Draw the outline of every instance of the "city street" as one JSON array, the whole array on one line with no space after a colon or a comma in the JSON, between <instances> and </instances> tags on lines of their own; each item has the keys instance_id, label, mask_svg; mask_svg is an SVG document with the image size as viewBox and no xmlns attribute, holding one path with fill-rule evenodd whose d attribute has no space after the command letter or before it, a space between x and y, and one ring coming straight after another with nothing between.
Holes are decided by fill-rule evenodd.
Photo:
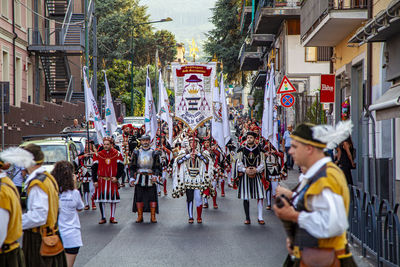
<instances>
[{"instance_id":1,"label":"city street","mask_svg":"<svg viewBox=\"0 0 400 267\"><path fill-rule=\"evenodd\" d=\"M129 187L120 189L121 197L121 203L117 206L116 217L119 223L115 225L109 224L99 225L100 215L99 210L82 211L80 215L83 245L80 250L75 265L88 267L129 266L264 266L272 267L281 266L286 256L285 239L285 234L280 222L271 211L264 211L265 225L258 225L257 220L256 202L252 201L250 205L251 225L243 225L244 215L242 201L237 198L237 192L230 188L226 187L226 198L217 197L219 209L214 210L211 204L209 209L203 209L203 224L195 224L191 225L187 223L186 198L173 199L170 195L159 197L160 213L157 218L158 224L150 224L150 213L145 213L144 218L145 222L141 224L135 224L136 214L131 212L132 205L133 189ZM290 188L296 184L298 173L296 170L289 173L289 178L283 183ZM356 253L358 252L353 250L355 260L360 267L372 267ZM109 218L110 210L108 205L105 211Z\"/></svg>"},{"instance_id":2,"label":"city street","mask_svg":"<svg viewBox=\"0 0 400 267\"><path fill-rule=\"evenodd\" d=\"M284 243L285 235L278 219L274 216L272 211L265 211L264 218L266 225L258 225L257 220L257 210L255 201L250 203L252 225L243 225L244 217L242 201L237 198L237 192L227 187L225 198L218 198L219 209L215 210L211 207L203 211L203 224L195 224L191 225L187 223L186 198L174 199L170 195L159 198L160 210L157 224L149 223L150 213L144 215L145 222L141 224L135 224L136 214L131 212L133 192L132 188L126 187L121 189L121 203L117 206L116 219L120 222L116 225L109 224L99 225L100 214L98 210L81 212L82 236L84 245L81 249L77 258L76 266L190 266L280 266L286 255L286 249ZM109 214L110 210L108 206L105 211Z\"/></svg>"}]
</instances>

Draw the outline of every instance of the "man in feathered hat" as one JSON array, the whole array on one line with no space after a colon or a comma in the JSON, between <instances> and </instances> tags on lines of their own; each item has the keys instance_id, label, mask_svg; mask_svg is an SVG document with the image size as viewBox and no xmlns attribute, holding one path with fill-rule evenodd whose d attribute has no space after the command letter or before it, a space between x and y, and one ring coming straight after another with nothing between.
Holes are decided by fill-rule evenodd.
<instances>
[{"instance_id":1,"label":"man in feathered hat","mask_svg":"<svg viewBox=\"0 0 400 267\"><path fill-rule=\"evenodd\" d=\"M27 151L21 148L10 148L0 153L0 266L24 267L25 265L24 257L18 240L22 235L22 212L20 202L20 196L16 187L5 171L9 168L11 164L25 169L30 167L35 164L33 155Z\"/></svg>"},{"instance_id":2,"label":"man in feathered hat","mask_svg":"<svg viewBox=\"0 0 400 267\"><path fill-rule=\"evenodd\" d=\"M116 203L120 203L120 198L118 190L118 180L122 175L124 171L123 158L120 152L112 147L112 138L106 136L103 140L103 150L102 150L93 156L92 177L96 189L95 194L95 202L98 202L101 214L101 219L98 224L103 224L107 222L105 215L105 204L110 203L111 208L110 223L114 224L118 223L115 219Z\"/></svg>"},{"instance_id":3,"label":"man in feathered hat","mask_svg":"<svg viewBox=\"0 0 400 267\"><path fill-rule=\"evenodd\" d=\"M173 190L172 197L177 198L186 194L187 200L187 207L189 218L188 223L192 224L194 222L193 211L194 200L195 200L197 209L197 223L202 223L202 195L214 195L209 175L210 167L209 163L210 159L208 151L200 151L199 139L193 135L188 140L189 144L187 147L181 150L175 161L173 181Z\"/></svg>"},{"instance_id":4,"label":"man in feathered hat","mask_svg":"<svg viewBox=\"0 0 400 267\"><path fill-rule=\"evenodd\" d=\"M42 236L57 236L58 228L57 224L59 204L59 190L57 182L53 176L42 167L45 157L39 145L29 144L23 148L33 155L34 164L25 169L29 175L25 182L25 189L29 200L27 204L27 212L22 215L22 229L24 230L23 241L23 250L25 258L25 262L30 266L67 266L65 254L63 250L54 256L45 256L40 254Z\"/></svg>"},{"instance_id":5,"label":"man in feathered hat","mask_svg":"<svg viewBox=\"0 0 400 267\"><path fill-rule=\"evenodd\" d=\"M132 160L130 168L131 172L133 175L130 180L130 184L135 187L135 191L132 211L138 213L136 223L143 223L143 212L151 212L151 217L150 221L153 223L157 223L156 217L156 213L158 213L158 205L157 184L162 171L160 159L160 152L155 150L150 147L150 136L146 134L140 138L141 148L134 151L132 156Z\"/></svg>"},{"instance_id":6,"label":"man in feathered hat","mask_svg":"<svg viewBox=\"0 0 400 267\"><path fill-rule=\"evenodd\" d=\"M234 170L234 175L238 189L238 198L242 199L246 218L244 222L246 224L251 224L249 208L250 199L257 199L258 215L258 223L262 225L265 224L263 217L263 200L266 196L264 184L266 183L262 181L266 179L265 166L265 156L260 147L255 144L255 139L257 138L257 134L251 131L247 131L246 142L239 150Z\"/></svg>"},{"instance_id":7,"label":"man in feathered hat","mask_svg":"<svg viewBox=\"0 0 400 267\"><path fill-rule=\"evenodd\" d=\"M286 196L291 203L283 198L277 199L279 206L274 205L275 214L282 220L289 222L290 234L287 241L289 253L292 257L287 258L285 265L290 266L333 266L356 266L349 250L346 232L348 225L347 217L350 199L348 187L343 172L332 162L330 157L325 157L324 148L334 146L332 143L338 144L350 134L352 126L350 121L343 124L339 123L335 130L332 126L322 125L316 126L304 123L297 126L291 135L291 147L289 151L296 164L306 170L302 182L295 188L293 192L282 187L277 187L277 194ZM289 224L285 223L285 228Z\"/></svg>"}]
</instances>

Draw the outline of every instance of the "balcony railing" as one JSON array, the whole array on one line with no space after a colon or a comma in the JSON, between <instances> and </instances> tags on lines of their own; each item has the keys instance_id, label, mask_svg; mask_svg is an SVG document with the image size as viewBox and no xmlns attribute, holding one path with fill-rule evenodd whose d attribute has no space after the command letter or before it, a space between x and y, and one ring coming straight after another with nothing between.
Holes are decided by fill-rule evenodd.
<instances>
[{"instance_id":1,"label":"balcony railing","mask_svg":"<svg viewBox=\"0 0 400 267\"><path fill-rule=\"evenodd\" d=\"M301 36L302 40L305 40L312 30L332 11L337 10L337 11L344 10L348 10L367 9L367 0L305 0L302 1L301 14Z\"/></svg>"},{"instance_id":2,"label":"balcony railing","mask_svg":"<svg viewBox=\"0 0 400 267\"><path fill-rule=\"evenodd\" d=\"M393 208L386 199L381 200L375 195L371 195L367 192L365 192L354 186L350 186L350 193L349 228L349 242L356 243L361 247L364 258L368 254L376 259L378 266L400 266L400 224L398 216L399 208L400 204L396 204Z\"/></svg>"},{"instance_id":3,"label":"balcony railing","mask_svg":"<svg viewBox=\"0 0 400 267\"><path fill-rule=\"evenodd\" d=\"M42 47L57 46L61 47L62 46L66 46L65 50L68 50L68 47L77 46L84 47L84 34L82 29L77 32L66 32L69 28L52 28L36 29L28 28L28 46L33 47ZM57 47L51 50L59 50Z\"/></svg>"}]
</instances>

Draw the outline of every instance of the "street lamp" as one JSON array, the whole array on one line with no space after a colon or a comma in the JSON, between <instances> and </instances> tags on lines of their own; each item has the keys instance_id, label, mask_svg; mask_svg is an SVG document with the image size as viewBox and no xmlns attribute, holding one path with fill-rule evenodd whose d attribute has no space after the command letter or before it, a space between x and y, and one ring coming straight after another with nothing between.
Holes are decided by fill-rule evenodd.
<instances>
[{"instance_id":1,"label":"street lamp","mask_svg":"<svg viewBox=\"0 0 400 267\"><path fill-rule=\"evenodd\" d=\"M247 99L249 107L250 107L250 118L251 120L253 116L252 112L253 113L252 105L253 106L255 100L253 96L251 95L249 95Z\"/></svg>"},{"instance_id":2,"label":"street lamp","mask_svg":"<svg viewBox=\"0 0 400 267\"><path fill-rule=\"evenodd\" d=\"M132 30L132 49L131 68L131 113L132 117L134 113L133 111L134 103L133 97L134 85L133 86L134 79L133 72L134 66L133 68L134 60L134 42L133 33L133 29L142 25L151 24L157 23L168 22L172 21L173 19L169 17L167 17L167 18L156 21L146 22L142 23L134 24Z\"/></svg>"}]
</instances>

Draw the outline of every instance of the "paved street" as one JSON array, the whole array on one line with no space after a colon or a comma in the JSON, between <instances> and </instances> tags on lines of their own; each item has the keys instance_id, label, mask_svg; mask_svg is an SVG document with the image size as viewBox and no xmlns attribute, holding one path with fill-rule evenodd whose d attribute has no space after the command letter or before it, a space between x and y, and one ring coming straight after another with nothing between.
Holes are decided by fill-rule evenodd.
<instances>
[{"instance_id":1,"label":"paved street","mask_svg":"<svg viewBox=\"0 0 400 267\"><path fill-rule=\"evenodd\" d=\"M242 203L237 197L237 192L227 187L225 198L218 198L219 209L215 210L212 207L203 211L203 224L188 225L185 198L173 199L170 195L159 198L160 212L157 225L149 223L149 214L145 214L145 224L135 224L136 214L131 213L133 189L125 187L120 190L122 199L117 208L116 217L119 222L116 226L109 224L97 225L100 218L99 211L84 211L80 213L84 246L80 250L75 266L97 267L110 266L186 266L190 265L201 266L281 266L286 254L286 249L284 245L285 234L278 219L274 216L272 211L264 211L264 218L266 223L263 227L257 223L256 201L252 201L250 207L252 225L243 225L244 215ZM291 171L289 178L285 183L291 187L296 183L297 171ZM359 266L371 266L365 264L355 255ZM109 217L110 208L106 207L107 217Z\"/></svg>"},{"instance_id":2,"label":"paved street","mask_svg":"<svg viewBox=\"0 0 400 267\"><path fill-rule=\"evenodd\" d=\"M203 211L203 224L188 225L185 198L174 199L170 196L160 198L160 211L157 224L149 224L149 214L145 214L145 224L135 224L136 214L131 212L133 189L124 187L121 191L122 200L117 209L116 218L120 222L116 225L98 225L99 211L86 211L81 213L82 232L84 245L81 249L77 258L76 266L187 266L191 264L195 266L280 266L285 257L284 232L278 220L271 211L265 211L264 218L267 224L262 226L257 223L256 201L250 203L252 225L243 225L244 217L242 202L238 199L234 190L227 189L226 198L219 198L219 210L210 209ZM109 206L106 211L109 215Z\"/></svg>"}]
</instances>

